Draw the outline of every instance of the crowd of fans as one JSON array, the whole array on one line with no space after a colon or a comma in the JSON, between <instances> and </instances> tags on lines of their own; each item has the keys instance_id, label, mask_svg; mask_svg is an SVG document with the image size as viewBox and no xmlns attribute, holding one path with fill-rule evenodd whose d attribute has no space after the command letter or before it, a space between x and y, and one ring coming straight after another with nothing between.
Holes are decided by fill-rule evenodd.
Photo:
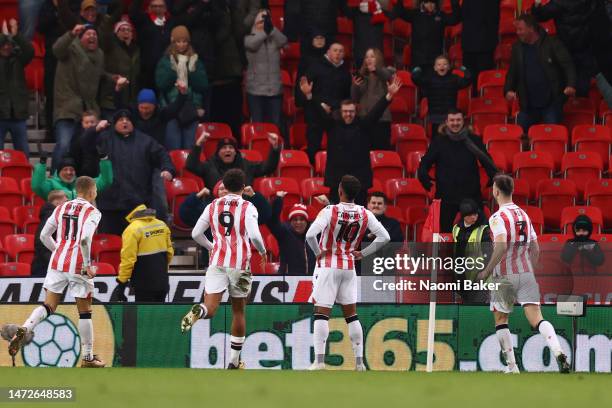
<instances>
[{"instance_id":1,"label":"crowd of fans","mask_svg":"<svg viewBox=\"0 0 612 408\"><path fill-rule=\"evenodd\" d=\"M31 113L24 71L35 55L31 41L37 32L44 38L44 83L47 139L56 143L53 152L43 152L32 176L32 190L56 206L60 199L73 199L75 176L86 175L97 178L99 196L96 204L103 214L99 232L121 235L130 222L126 218L139 203L156 211L157 219L169 221L164 182L178 176L168 152L182 148L190 151L185 168L202 179L205 188L189 197L180 213L184 223L192 226L208 201L223 194L222 176L228 169L241 168L252 186L255 178L275 174L282 148L291 148L283 113L284 96L280 55L290 42L299 41L300 57L294 79L295 105L304 109L308 158L313 165L327 135L327 160L324 183L329 189L328 202L338 202L337 184L344 173L358 176L364 189L355 202L368 206L389 228L393 240L405 240L397 222L385 215L387 199L381 192L365 195L373 184L369 151L392 149L390 103L404 85L383 54L384 24L397 18L411 24L411 79L428 102L427 123L431 125L432 140L417 172L424 189L435 187L435 196L442 199L441 231L450 232L462 201L470 198L483 218L479 163L491 179L499 170L458 107L458 93L471 85L475 93L479 73L495 68L494 55L499 39L501 0L451 0L445 9L436 1L284 0L284 27L274 23L267 0L141 0L125 1L20 0L19 20L6 20L0 39L0 150L9 132L15 149L29 155L26 122ZM516 33L503 95L519 101L518 122L526 132L535 123L560 123L567 97L588 95L592 77L608 105L612 108L611 35L612 1L596 0L536 0L532 8L515 21ZM261 225L266 224L280 245L281 268L286 273L307 273L314 268L314 256L303 243L310 216L304 206L297 205L284 212L282 190L272 203L249 187L247 197L258 205ZM244 104L252 122L272 123L281 131L269 133L270 154L261 162L248 161L240 154ZM220 139L212 157L201 157L209 133L196 135L198 124L206 122L226 123L234 136ZM462 65L455 71L445 51L445 29L461 24ZM351 19L354 26L351 60L338 37L338 16ZM558 33L550 37L538 23L553 19ZM46 155L51 154L50 176L46 175Z\"/></svg>"}]
</instances>

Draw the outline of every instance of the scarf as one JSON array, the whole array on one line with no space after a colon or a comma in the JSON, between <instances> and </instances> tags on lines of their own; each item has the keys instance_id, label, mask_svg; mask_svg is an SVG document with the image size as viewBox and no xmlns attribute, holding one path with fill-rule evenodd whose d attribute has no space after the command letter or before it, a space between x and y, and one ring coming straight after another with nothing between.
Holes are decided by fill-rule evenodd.
<instances>
[{"instance_id":1,"label":"scarf","mask_svg":"<svg viewBox=\"0 0 612 408\"><path fill-rule=\"evenodd\" d=\"M168 13L166 13L161 17L159 17L155 14L150 12L149 17L153 23L157 26L164 26L168 18Z\"/></svg>"},{"instance_id":2,"label":"scarf","mask_svg":"<svg viewBox=\"0 0 612 408\"><path fill-rule=\"evenodd\" d=\"M175 55L170 57L172 69L177 72L177 80L183 80L188 88L189 85L188 80L189 72L195 72L196 63L198 58L197 54L190 56L180 54Z\"/></svg>"},{"instance_id":3,"label":"scarf","mask_svg":"<svg viewBox=\"0 0 612 408\"><path fill-rule=\"evenodd\" d=\"M482 163L496 168L495 164L490 157L476 146L469 136L469 132L466 127L462 128L459 132L455 133L451 131L448 127L445 127L444 132L448 136L450 140L457 142L462 142L470 152L474 154L478 159Z\"/></svg>"}]
</instances>

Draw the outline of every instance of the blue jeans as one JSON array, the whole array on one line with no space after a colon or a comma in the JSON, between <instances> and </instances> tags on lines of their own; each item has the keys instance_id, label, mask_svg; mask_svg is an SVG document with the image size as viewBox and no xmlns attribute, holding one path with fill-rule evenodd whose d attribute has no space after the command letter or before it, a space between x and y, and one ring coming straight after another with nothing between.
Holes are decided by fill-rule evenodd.
<instances>
[{"instance_id":1,"label":"blue jeans","mask_svg":"<svg viewBox=\"0 0 612 408\"><path fill-rule=\"evenodd\" d=\"M525 134L527 134L530 127L537 124L558 124L562 122L562 105L556 102L544 108L529 108L525 111L520 111L517 118L517 123L522 127Z\"/></svg>"},{"instance_id":2,"label":"blue jeans","mask_svg":"<svg viewBox=\"0 0 612 408\"><path fill-rule=\"evenodd\" d=\"M19 30L21 34L28 42L32 40L36 30L39 12L45 0L19 0L18 4L19 6Z\"/></svg>"},{"instance_id":3,"label":"blue jeans","mask_svg":"<svg viewBox=\"0 0 612 408\"><path fill-rule=\"evenodd\" d=\"M282 95L272 96L263 96L248 94L247 92L247 102L248 104L252 122L262 122L275 124L280 130L281 126L282 100Z\"/></svg>"},{"instance_id":4,"label":"blue jeans","mask_svg":"<svg viewBox=\"0 0 612 408\"><path fill-rule=\"evenodd\" d=\"M70 119L61 119L56 122L55 127L55 134L56 144L52 156L52 166L51 173L53 174L62 159L70 150L71 141L77 125L75 121Z\"/></svg>"},{"instance_id":5,"label":"blue jeans","mask_svg":"<svg viewBox=\"0 0 612 408\"><path fill-rule=\"evenodd\" d=\"M29 157L29 149L27 137L26 122L25 120L0 120L0 150L4 150L4 143L7 132L10 132L14 149L19 150L25 153L25 155Z\"/></svg>"},{"instance_id":6,"label":"blue jeans","mask_svg":"<svg viewBox=\"0 0 612 408\"><path fill-rule=\"evenodd\" d=\"M165 146L168 151L179 149L191 149L195 142L195 137L198 123L195 121L185 127L181 127L176 119L175 119L168 122L166 130L165 141Z\"/></svg>"}]
</instances>

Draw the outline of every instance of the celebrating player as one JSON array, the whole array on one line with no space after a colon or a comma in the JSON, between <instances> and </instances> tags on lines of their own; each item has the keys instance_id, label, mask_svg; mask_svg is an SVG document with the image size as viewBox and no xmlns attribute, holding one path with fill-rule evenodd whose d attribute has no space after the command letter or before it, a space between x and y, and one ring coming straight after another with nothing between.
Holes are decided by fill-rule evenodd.
<instances>
[{"instance_id":1,"label":"celebrating player","mask_svg":"<svg viewBox=\"0 0 612 408\"><path fill-rule=\"evenodd\" d=\"M544 338L555 357L562 373L568 373L570 368L566 356L562 350L554 328L550 322L544 320L540 308L540 296L539 287L534 277L532 261L537 264L539 248L535 231L527 214L511 201L514 187L513 179L506 175L498 175L494 177L493 194L499 206L499 210L491 216L489 223L494 240L494 247L490 261L484 270L477 276L484 281L492 272L495 281L500 283L499 289L491 292L491 309L494 315L496 327L496 334L506 358L507 366L507 373L519 373L514 354L511 336L508 326L508 316L512 311L515 299L519 302L523 308L526 317L532 327L537 328Z\"/></svg>"},{"instance_id":2,"label":"celebrating player","mask_svg":"<svg viewBox=\"0 0 612 408\"><path fill-rule=\"evenodd\" d=\"M334 303L340 304L348 326L348 330L356 361L356 370L365 371L363 360L363 331L356 312L357 290L357 282L355 268L355 260L359 260L371 254L391 240L390 236L383 226L370 211L361 206L354 204L354 200L361 188L359 180L352 175L343 176L338 189L340 204L328 206L321 211L307 232L306 239L317 258L313 279L313 290L310 301L314 304L314 339L315 361L309 369L314 370L325 369L324 361L329 330L328 319ZM376 238L372 243L362 251L357 250L368 228ZM318 243L316 236L322 234Z\"/></svg>"},{"instance_id":3,"label":"celebrating player","mask_svg":"<svg viewBox=\"0 0 612 408\"><path fill-rule=\"evenodd\" d=\"M240 354L245 338L245 309L247 298L251 288L252 277L249 268L251 251L249 241L250 240L264 260L266 251L258 226L258 213L254 205L242 198L242 193L245 187L245 173L238 169L227 170L222 181L228 194L215 200L205 208L192 232L193 239L210 251L210 264L206 273L204 298L202 303L193 307L182 320L181 329L183 333L189 330L198 319L209 319L213 317L221 301L224 291L228 290L232 305L231 347L229 369L243 368L244 365L240 359ZM213 244L203 235L208 228L212 228Z\"/></svg>"},{"instance_id":4,"label":"celebrating player","mask_svg":"<svg viewBox=\"0 0 612 408\"><path fill-rule=\"evenodd\" d=\"M46 222L40 236L41 241L52 253L43 287L47 291L44 304L36 308L16 333L9 343L9 354L14 357L23 345L27 333L56 310L66 286L75 298L79 316L78 328L82 347L82 368L99 368L105 365L93 352L92 296L95 271L91 266L90 250L93 235L101 219L101 214L93 205L97 195L96 183L94 179L84 176L76 179L76 188L77 198L58 206ZM56 231L56 239L51 238Z\"/></svg>"}]
</instances>

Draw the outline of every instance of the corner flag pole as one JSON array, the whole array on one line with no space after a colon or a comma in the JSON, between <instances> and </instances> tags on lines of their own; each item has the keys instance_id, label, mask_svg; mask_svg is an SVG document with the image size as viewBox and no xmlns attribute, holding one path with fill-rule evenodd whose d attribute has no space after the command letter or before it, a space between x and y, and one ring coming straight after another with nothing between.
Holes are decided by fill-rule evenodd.
<instances>
[{"instance_id":1,"label":"corner flag pole","mask_svg":"<svg viewBox=\"0 0 612 408\"><path fill-rule=\"evenodd\" d=\"M435 290L431 290L430 293L427 342L427 349L426 372L433 372L434 347L435 327L436 305L436 301L437 295ZM438 255L438 242L443 241L443 238L438 234L434 232L433 239L432 258L436 258ZM435 285L437 282L437 271L436 262L434 262L430 278L430 285Z\"/></svg>"}]
</instances>

